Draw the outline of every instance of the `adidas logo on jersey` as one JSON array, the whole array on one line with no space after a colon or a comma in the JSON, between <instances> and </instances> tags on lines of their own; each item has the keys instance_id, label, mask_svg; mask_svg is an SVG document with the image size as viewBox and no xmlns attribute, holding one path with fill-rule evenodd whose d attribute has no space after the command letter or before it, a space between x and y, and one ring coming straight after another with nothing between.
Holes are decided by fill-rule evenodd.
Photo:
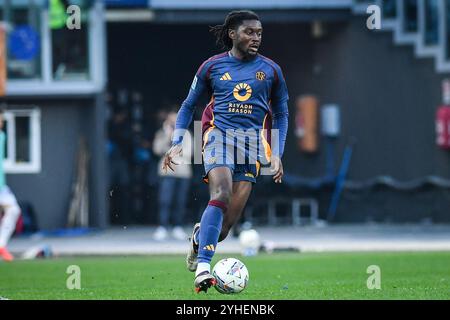
<instances>
[{"instance_id":1,"label":"adidas logo on jersey","mask_svg":"<svg viewBox=\"0 0 450 320\"><path fill-rule=\"evenodd\" d=\"M232 80L232 79L229 73L227 72L219 79L222 80Z\"/></svg>"}]
</instances>

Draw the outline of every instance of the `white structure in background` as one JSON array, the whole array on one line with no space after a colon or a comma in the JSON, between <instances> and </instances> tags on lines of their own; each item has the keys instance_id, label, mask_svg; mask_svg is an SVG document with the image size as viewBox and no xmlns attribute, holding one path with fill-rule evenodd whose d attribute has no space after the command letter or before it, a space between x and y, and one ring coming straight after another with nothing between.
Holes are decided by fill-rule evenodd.
<instances>
[{"instance_id":1,"label":"white structure in background","mask_svg":"<svg viewBox=\"0 0 450 320\"><path fill-rule=\"evenodd\" d=\"M261 244L261 241L259 233L254 229L250 229L248 230L244 230L240 233L239 238L240 243L242 251L243 256L253 256L258 254L259 248Z\"/></svg>"},{"instance_id":2,"label":"white structure in background","mask_svg":"<svg viewBox=\"0 0 450 320\"><path fill-rule=\"evenodd\" d=\"M450 0L388 0L356 1L353 2L353 14L367 15L366 11L368 6L375 4L381 7L382 15L382 30L387 31L392 31L394 43L398 45L413 45L416 58L434 58L436 72L442 73L446 73L450 72L450 63L449 26Z\"/></svg>"}]
</instances>

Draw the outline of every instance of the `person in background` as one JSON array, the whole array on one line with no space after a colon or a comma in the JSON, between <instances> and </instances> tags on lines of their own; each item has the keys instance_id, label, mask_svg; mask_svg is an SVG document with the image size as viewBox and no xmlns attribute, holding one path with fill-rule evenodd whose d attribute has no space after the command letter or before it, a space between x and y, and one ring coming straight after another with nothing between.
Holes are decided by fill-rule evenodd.
<instances>
[{"instance_id":1,"label":"person in background","mask_svg":"<svg viewBox=\"0 0 450 320\"><path fill-rule=\"evenodd\" d=\"M160 176L158 202L159 200L159 225L154 235L155 240L161 241L167 238L169 234L170 220L172 217L173 223L172 236L178 240L187 240L187 235L182 228L183 220L185 215L186 205L192 174L191 158L192 154L192 140L190 136L185 135L183 154L175 158L174 161L179 164L174 172L167 169L167 172L163 170L162 157L158 167L158 176ZM171 139L174 131L177 115L177 111L170 111L165 119L161 128L156 132L153 144L153 152L161 158L173 144Z\"/></svg>"},{"instance_id":2,"label":"person in background","mask_svg":"<svg viewBox=\"0 0 450 320\"><path fill-rule=\"evenodd\" d=\"M5 174L4 172L3 163L5 156L5 150L6 136L3 130L4 118L4 110L0 108L0 207L4 217L0 221L0 257L5 261L11 261L15 258L7 249L8 242L15 230L17 221L19 218L21 211L16 199L16 198L10 189L6 184Z\"/></svg>"}]
</instances>

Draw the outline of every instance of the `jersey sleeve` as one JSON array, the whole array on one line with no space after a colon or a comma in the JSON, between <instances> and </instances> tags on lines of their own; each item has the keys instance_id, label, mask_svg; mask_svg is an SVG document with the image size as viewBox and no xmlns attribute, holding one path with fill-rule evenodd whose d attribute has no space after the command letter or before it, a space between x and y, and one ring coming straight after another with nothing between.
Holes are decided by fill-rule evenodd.
<instances>
[{"instance_id":1,"label":"jersey sleeve","mask_svg":"<svg viewBox=\"0 0 450 320\"><path fill-rule=\"evenodd\" d=\"M285 143L287 135L288 127L288 119L289 115L287 102L289 98L288 93L287 86L283 75L281 69L278 65L275 65L275 76L271 97L272 102L273 124L273 128L279 130L278 152L278 156L282 157L284 152Z\"/></svg>"},{"instance_id":2,"label":"jersey sleeve","mask_svg":"<svg viewBox=\"0 0 450 320\"><path fill-rule=\"evenodd\" d=\"M286 82L281 69L278 65L274 65L274 81L272 86L271 99L273 104L281 104L287 101L288 101L289 97Z\"/></svg>"},{"instance_id":3,"label":"jersey sleeve","mask_svg":"<svg viewBox=\"0 0 450 320\"><path fill-rule=\"evenodd\" d=\"M287 101L286 99L283 103L276 103L272 105L273 115L273 129L277 129L279 134L278 139L279 137L278 144L278 148L274 148L274 155L278 155L281 158L284 152L288 128L288 119L289 115Z\"/></svg>"},{"instance_id":4,"label":"jersey sleeve","mask_svg":"<svg viewBox=\"0 0 450 320\"><path fill-rule=\"evenodd\" d=\"M195 75L190 88L187 98L183 102L178 113L176 122L175 129L172 139L172 144L177 144L181 143L185 132L191 124L193 116L195 111L195 107L198 103L200 96L205 92L209 85L208 73L209 67L208 59L201 65Z\"/></svg>"}]
</instances>

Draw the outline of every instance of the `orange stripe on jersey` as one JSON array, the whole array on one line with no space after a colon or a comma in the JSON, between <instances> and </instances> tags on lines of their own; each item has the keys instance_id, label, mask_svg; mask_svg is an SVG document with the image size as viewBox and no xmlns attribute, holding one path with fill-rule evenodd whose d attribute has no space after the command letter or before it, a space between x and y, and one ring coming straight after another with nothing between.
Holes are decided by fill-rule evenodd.
<instances>
[{"instance_id":1,"label":"orange stripe on jersey","mask_svg":"<svg viewBox=\"0 0 450 320\"><path fill-rule=\"evenodd\" d=\"M212 110L212 120L211 118L210 123L211 127L215 127L214 122L214 110ZM213 97L215 96L212 96L210 101L208 105L212 105L210 104L214 105L215 98Z\"/></svg>"},{"instance_id":2,"label":"orange stripe on jersey","mask_svg":"<svg viewBox=\"0 0 450 320\"><path fill-rule=\"evenodd\" d=\"M272 151L271 153L271 148L269 143L264 135L269 132L268 131L265 127L265 122L268 115L267 113L263 121L263 129L261 132L261 136L263 144L265 156L267 161L270 162Z\"/></svg>"},{"instance_id":3,"label":"orange stripe on jersey","mask_svg":"<svg viewBox=\"0 0 450 320\"><path fill-rule=\"evenodd\" d=\"M214 120L215 120L213 108L212 107L211 114L212 119L208 122L209 126L206 130L203 135L203 140L202 153L203 155L204 151L206 144L207 144L210 132L215 128ZM212 94L210 101L207 106L207 108L214 106L214 102L215 100L213 95ZM207 177L204 177L203 181L206 183L209 183L209 181ZM203 124L202 127L204 127Z\"/></svg>"},{"instance_id":4,"label":"orange stripe on jersey","mask_svg":"<svg viewBox=\"0 0 450 320\"><path fill-rule=\"evenodd\" d=\"M260 169L261 165L259 161L256 161L256 175L258 178L260 171Z\"/></svg>"},{"instance_id":5,"label":"orange stripe on jersey","mask_svg":"<svg viewBox=\"0 0 450 320\"><path fill-rule=\"evenodd\" d=\"M210 127L206 130L203 136L203 141L202 152L203 152L205 147L208 140L209 133L215 128L214 122L215 118L214 115L214 111L212 111L211 114L212 114L212 118L209 122ZM214 96L211 96L210 102L208 103L208 107L214 104Z\"/></svg>"},{"instance_id":6,"label":"orange stripe on jersey","mask_svg":"<svg viewBox=\"0 0 450 320\"><path fill-rule=\"evenodd\" d=\"M210 132L215 128L213 127L209 127L211 128L208 128L204 135L203 140L202 152L203 152L206 145L208 141L208 137Z\"/></svg>"}]
</instances>

